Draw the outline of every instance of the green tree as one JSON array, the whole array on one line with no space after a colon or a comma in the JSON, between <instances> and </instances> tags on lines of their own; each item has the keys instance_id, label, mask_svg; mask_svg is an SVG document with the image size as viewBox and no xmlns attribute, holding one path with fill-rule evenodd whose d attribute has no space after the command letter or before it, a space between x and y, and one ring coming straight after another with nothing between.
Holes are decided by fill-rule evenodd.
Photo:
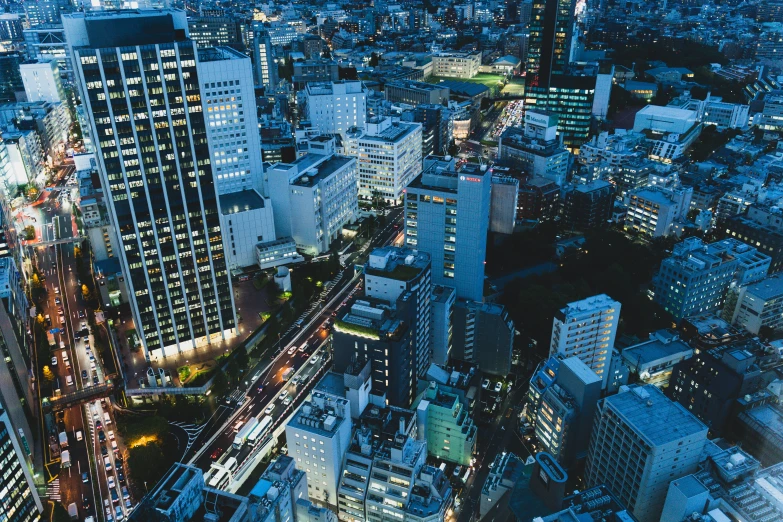
<instances>
[{"instance_id":1,"label":"green tree","mask_svg":"<svg viewBox=\"0 0 783 522\"><path fill-rule=\"evenodd\" d=\"M249 357L245 346L241 344L234 352L234 359L236 362L238 367L243 370L247 369L249 362Z\"/></svg>"},{"instance_id":2,"label":"green tree","mask_svg":"<svg viewBox=\"0 0 783 522\"><path fill-rule=\"evenodd\" d=\"M51 521L54 522L70 522L71 518L66 509L61 503L55 502L53 506Z\"/></svg>"},{"instance_id":3,"label":"green tree","mask_svg":"<svg viewBox=\"0 0 783 522\"><path fill-rule=\"evenodd\" d=\"M168 466L164 465L171 459L166 458L159 444L152 443L131 447L128 451L128 466L132 473L132 476L138 489L151 487L159 481L168 470Z\"/></svg>"},{"instance_id":4,"label":"green tree","mask_svg":"<svg viewBox=\"0 0 783 522\"><path fill-rule=\"evenodd\" d=\"M228 380L224 371L218 371L215 375L212 386L211 391L213 396L220 397L225 394L228 389Z\"/></svg>"},{"instance_id":5,"label":"green tree","mask_svg":"<svg viewBox=\"0 0 783 522\"><path fill-rule=\"evenodd\" d=\"M36 238L35 230L34 226L30 225L25 227L24 228L24 235L26 240L32 240Z\"/></svg>"}]
</instances>

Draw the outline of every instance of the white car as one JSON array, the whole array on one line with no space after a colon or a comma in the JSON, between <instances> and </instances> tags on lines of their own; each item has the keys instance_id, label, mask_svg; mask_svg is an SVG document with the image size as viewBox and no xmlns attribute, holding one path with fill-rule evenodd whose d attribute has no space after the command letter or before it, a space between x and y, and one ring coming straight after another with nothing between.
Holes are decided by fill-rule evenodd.
<instances>
[{"instance_id":1,"label":"white car","mask_svg":"<svg viewBox=\"0 0 783 522\"><path fill-rule=\"evenodd\" d=\"M487 390L490 384L490 380L488 379L484 379L482 383L482 388Z\"/></svg>"},{"instance_id":2,"label":"white car","mask_svg":"<svg viewBox=\"0 0 783 522\"><path fill-rule=\"evenodd\" d=\"M74 382L72 377L71 375L67 375L66 378L66 384L69 386L73 386Z\"/></svg>"},{"instance_id":3,"label":"white car","mask_svg":"<svg viewBox=\"0 0 783 522\"><path fill-rule=\"evenodd\" d=\"M279 399L282 400L284 400L288 395L288 391L284 389L279 395Z\"/></svg>"},{"instance_id":4,"label":"white car","mask_svg":"<svg viewBox=\"0 0 783 522\"><path fill-rule=\"evenodd\" d=\"M293 355L296 351L298 349L294 346L295 347L291 347L287 352L288 355Z\"/></svg>"},{"instance_id":5,"label":"white car","mask_svg":"<svg viewBox=\"0 0 783 522\"><path fill-rule=\"evenodd\" d=\"M111 430L107 432L107 433L109 440L115 440L115 436L113 431Z\"/></svg>"},{"instance_id":6,"label":"white car","mask_svg":"<svg viewBox=\"0 0 783 522\"><path fill-rule=\"evenodd\" d=\"M268 415L270 415L273 411L275 409L275 405L276 404L272 403L265 409L265 414Z\"/></svg>"},{"instance_id":7,"label":"white car","mask_svg":"<svg viewBox=\"0 0 783 522\"><path fill-rule=\"evenodd\" d=\"M108 485L109 489L115 488L116 486L115 480L113 476L108 476Z\"/></svg>"},{"instance_id":8,"label":"white car","mask_svg":"<svg viewBox=\"0 0 783 522\"><path fill-rule=\"evenodd\" d=\"M59 287L56 287L55 285L54 289L54 293L56 294L60 294L60 292Z\"/></svg>"},{"instance_id":9,"label":"white car","mask_svg":"<svg viewBox=\"0 0 783 522\"><path fill-rule=\"evenodd\" d=\"M81 430L77 430L76 433L76 440L78 441L82 441L83 439L83 433Z\"/></svg>"},{"instance_id":10,"label":"white car","mask_svg":"<svg viewBox=\"0 0 783 522\"><path fill-rule=\"evenodd\" d=\"M502 382L497 382L495 386L494 391L499 393L502 389Z\"/></svg>"},{"instance_id":11,"label":"white car","mask_svg":"<svg viewBox=\"0 0 783 522\"><path fill-rule=\"evenodd\" d=\"M58 362L58 360L56 356L52 356L51 361L52 366L57 366Z\"/></svg>"}]
</instances>

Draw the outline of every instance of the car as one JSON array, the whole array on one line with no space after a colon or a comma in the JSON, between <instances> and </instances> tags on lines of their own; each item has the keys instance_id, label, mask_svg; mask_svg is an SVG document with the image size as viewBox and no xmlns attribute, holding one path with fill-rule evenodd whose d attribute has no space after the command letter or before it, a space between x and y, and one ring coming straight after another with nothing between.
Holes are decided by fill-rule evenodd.
<instances>
[{"instance_id":1,"label":"car","mask_svg":"<svg viewBox=\"0 0 783 522\"><path fill-rule=\"evenodd\" d=\"M58 307L58 315L62 316L63 314L64 316L64 311L62 307Z\"/></svg>"},{"instance_id":2,"label":"car","mask_svg":"<svg viewBox=\"0 0 783 522\"><path fill-rule=\"evenodd\" d=\"M490 384L490 380L488 379L484 379L482 383L482 388L487 390Z\"/></svg>"},{"instance_id":3,"label":"car","mask_svg":"<svg viewBox=\"0 0 783 522\"><path fill-rule=\"evenodd\" d=\"M90 368L93 370L97 369L96 368L96 364L94 358L90 360Z\"/></svg>"},{"instance_id":4,"label":"car","mask_svg":"<svg viewBox=\"0 0 783 522\"><path fill-rule=\"evenodd\" d=\"M112 440L111 442L110 440L111 447L113 452L117 453L119 450L116 440Z\"/></svg>"},{"instance_id":5,"label":"car","mask_svg":"<svg viewBox=\"0 0 783 522\"><path fill-rule=\"evenodd\" d=\"M58 362L58 360L56 356L52 356L51 361L52 366L57 366Z\"/></svg>"},{"instance_id":6,"label":"car","mask_svg":"<svg viewBox=\"0 0 783 522\"><path fill-rule=\"evenodd\" d=\"M459 477L461 473L462 469L462 467L461 465L457 465L453 471L453 476L455 477Z\"/></svg>"},{"instance_id":7,"label":"car","mask_svg":"<svg viewBox=\"0 0 783 522\"><path fill-rule=\"evenodd\" d=\"M101 453L104 457L108 456L108 449L106 445L105 444L101 444L100 447Z\"/></svg>"},{"instance_id":8,"label":"car","mask_svg":"<svg viewBox=\"0 0 783 522\"><path fill-rule=\"evenodd\" d=\"M97 385L98 383L99 385L99 379L97 375L94 375L93 378L93 384Z\"/></svg>"},{"instance_id":9,"label":"car","mask_svg":"<svg viewBox=\"0 0 783 522\"><path fill-rule=\"evenodd\" d=\"M54 301L56 306L60 306L62 303L61 299L59 297L55 297Z\"/></svg>"},{"instance_id":10,"label":"car","mask_svg":"<svg viewBox=\"0 0 783 522\"><path fill-rule=\"evenodd\" d=\"M66 378L66 383L68 386L72 386L75 384L71 375L67 375Z\"/></svg>"},{"instance_id":11,"label":"car","mask_svg":"<svg viewBox=\"0 0 783 522\"><path fill-rule=\"evenodd\" d=\"M107 480L109 488L111 489L116 487L115 478L110 475Z\"/></svg>"},{"instance_id":12,"label":"car","mask_svg":"<svg viewBox=\"0 0 783 522\"><path fill-rule=\"evenodd\" d=\"M110 471L112 470L112 466L110 458L107 456L103 458L103 460L105 468L106 471Z\"/></svg>"},{"instance_id":13,"label":"car","mask_svg":"<svg viewBox=\"0 0 783 522\"><path fill-rule=\"evenodd\" d=\"M114 430L109 430L107 433L109 439L111 440L115 440L115 435L113 431Z\"/></svg>"},{"instance_id":14,"label":"car","mask_svg":"<svg viewBox=\"0 0 783 522\"><path fill-rule=\"evenodd\" d=\"M95 425L98 430L103 430L103 425L101 421L99 420L97 420Z\"/></svg>"},{"instance_id":15,"label":"car","mask_svg":"<svg viewBox=\"0 0 783 522\"><path fill-rule=\"evenodd\" d=\"M279 399L282 400L283 400L288 396L288 392L285 388L279 395Z\"/></svg>"},{"instance_id":16,"label":"car","mask_svg":"<svg viewBox=\"0 0 783 522\"><path fill-rule=\"evenodd\" d=\"M120 482L123 483L125 482L125 477L123 472L118 468L117 476Z\"/></svg>"},{"instance_id":17,"label":"car","mask_svg":"<svg viewBox=\"0 0 783 522\"><path fill-rule=\"evenodd\" d=\"M89 509L90 505L90 504L89 500L87 496L83 496L82 501L82 506L84 510L85 510Z\"/></svg>"},{"instance_id":18,"label":"car","mask_svg":"<svg viewBox=\"0 0 783 522\"><path fill-rule=\"evenodd\" d=\"M214 450L210 456L211 460L216 460L223 454L224 450L222 447L219 447Z\"/></svg>"},{"instance_id":19,"label":"car","mask_svg":"<svg viewBox=\"0 0 783 522\"><path fill-rule=\"evenodd\" d=\"M266 386L264 384L260 384L259 386L258 384L257 390L259 393L263 391L264 390Z\"/></svg>"},{"instance_id":20,"label":"car","mask_svg":"<svg viewBox=\"0 0 783 522\"><path fill-rule=\"evenodd\" d=\"M494 391L498 393L502 390L502 382L497 382L495 386Z\"/></svg>"},{"instance_id":21,"label":"car","mask_svg":"<svg viewBox=\"0 0 783 522\"><path fill-rule=\"evenodd\" d=\"M76 440L78 441L82 441L83 439L83 433L81 430L77 430L76 433Z\"/></svg>"},{"instance_id":22,"label":"car","mask_svg":"<svg viewBox=\"0 0 783 522\"><path fill-rule=\"evenodd\" d=\"M121 490L122 492L122 498L127 500L128 499L130 498L127 486L123 486Z\"/></svg>"},{"instance_id":23,"label":"car","mask_svg":"<svg viewBox=\"0 0 783 522\"><path fill-rule=\"evenodd\" d=\"M89 376L87 370L82 370L81 375L83 380L88 380Z\"/></svg>"},{"instance_id":24,"label":"car","mask_svg":"<svg viewBox=\"0 0 783 522\"><path fill-rule=\"evenodd\" d=\"M61 315L60 318L60 322L61 326L64 326L66 322L65 319L64 315Z\"/></svg>"},{"instance_id":25,"label":"car","mask_svg":"<svg viewBox=\"0 0 783 522\"><path fill-rule=\"evenodd\" d=\"M119 501L119 496L117 493L116 488L112 487L109 491L110 491L110 496L113 503L118 503Z\"/></svg>"},{"instance_id":26,"label":"car","mask_svg":"<svg viewBox=\"0 0 783 522\"><path fill-rule=\"evenodd\" d=\"M310 359L309 363L312 365L314 365L318 363L320 359L320 357L316 355L315 355Z\"/></svg>"},{"instance_id":27,"label":"car","mask_svg":"<svg viewBox=\"0 0 783 522\"><path fill-rule=\"evenodd\" d=\"M87 330L87 322L85 321L81 321L80 326L82 330L83 331Z\"/></svg>"},{"instance_id":28,"label":"car","mask_svg":"<svg viewBox=\"0 0 783 522\"><path fill-rule=\"evenodd\" d=\"M100 442L105 442L106 438L106 436L104 432L103 431L99 431L98 436Z\"/></svg>"},{"instance_id":29,"label":"car","mask_svg":"<svg viewBox=\"0 0 783 522\"><path fill-rule=\"evenodd\" d=\"M89 483L89 477L88 473L84 472L81 474L82 482L85 483Z\"/></svg>"},{"instance_id":30,"label":"car","mask_svg":"<svg viewBox=\"0 0 783 522\"><path fill-rule=\"evenodd\" d=\"M299 352L304 353L306 350L309 344L305 343L301 345L298 350Z\"/></svg>"},{"instance_id":31,"label":"car","mask_svg":"<svg viewBox=\"0 0 783 522\"><path fill-rule=\"evenodd\" d=\"M119 522L123 521L124 519L124 514L121 507L119 505L115 507L115 519Z\"/></svg>"},{"instance_id":32,"label":"car","mask_svg":"<svg viewBox=\"0 0 783 522\"><path fill-rule=\"evenodd\" d=\"M80 331L76 331L74 334L74 340L75 342L79 341L81 337L81 333Z\"/></svg>"},{"instance_id":33,"label":"car","mask_svg":"<svg viewBox=\"0 0 783 522\"><path fill-rule=\"evenodd\" d=\"M56 295L60 294L60 292L59 287L55 286L54 288L54 292Z\"/></svg>"},{"instance_id":34,"label":"car","mask_svg":"<svg viewBox=\"0 0 783 522\"><path fill-rule=\"evenodd\" d=\"M296 351L297 349L298 348L294 346L289 349L288 348L287 354L289 355L293 355Z\"/></svg>"},{"instance_id":35,"label":"car","mask_svg":"<svg viewBox=\"0 0 783 522\"><path fill-rule=\"evenodd\" d=\"M107 507L105 510L105 518L106 522L113 522L114 520L113 516L113 512L111 508Z\"/></svg>"},{"instance_id":36,"label":"car","mask_svg":"<svg viewBox=\"0 0 783 522\"><path fill-rule=\"evenodd\" d=\"M273 411L275 408L275 403L270 403L265 410L265 414L268 415L270 415Z\"/></svg>"},{"instance_id":37,"label":"car","mask_svg":"<svg viewBox=\"0 0 783 522\"><path fill-rule=\"evenodd\" d=\"M291 404L293 400L291 396L287 396L283 401L283 404L286 405L286 406Z\"/></svg>"},{"instance_id":38,"label":"car","mask_svg":"<svg viewBox=\"0 0 783 522\"><path fill-rule=\"evenodd\" d=\"M123 469L123 462L121 457L122 457L121 453L117 453L115 456L115 465L118 472L122 471Z\"/></svg>"},{"instance_id":39,"label":"car","mask_svg":"<svg viewBox=\"0 0 783 522\"><path fill-rule=\"evenodd\" d=\"M299 319L295 321L294 324L296 327L301 328L303 325L304 321L303 319Z\"/></svg>"},{"instance_id":40,"label":"car","mask_svg":"<svg viewBox=\"0 0 783 522\"><path fill-rule=\"evenodd\" d=\"M85 312L83 310L79 310L78 312L78 316L80 319L84 319L86 316Z\"/></svg>"},{"instance_id":41,"label":"car","mask_svg":"<svg viewBox=\"0 0 783 522\"><path fill-rule=\"evenodd\" d=\"M133 505L130 499L128 498L129 499L125 499L125 506L128 511L132 510Z\"/></svg>"}]
</instances>

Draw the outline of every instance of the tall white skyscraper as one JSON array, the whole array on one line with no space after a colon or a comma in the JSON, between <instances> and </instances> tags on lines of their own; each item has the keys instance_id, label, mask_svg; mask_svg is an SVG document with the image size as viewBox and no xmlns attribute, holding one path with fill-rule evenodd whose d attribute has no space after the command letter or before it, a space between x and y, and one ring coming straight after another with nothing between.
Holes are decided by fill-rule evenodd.
<instances>
[{"instance_id":1,"label":"tall white skyscraper","mask_svg":"<svg viewBox=\"0 0 783 522\"><path fill-rule=\"evenodd\" d=\"M93 141L110 217L122 245L120 259L130 295L134 319L148 358L178 353L228 339L236 334L236 317L221 228L218 198L211 161L203 95L199 82L198 57L195 43L188 38L185 12L176 10L73 13L62 18L76 77Z\"/></svg>"},{"instance_id":2,"label":"tall white skyscraper","mask_svg":"<svg viewBox=\"0 0 783 522\"><path fill-rule=\"evenodd\" d=\"M670 400L654 385L624 387L619 394L610 396L599 402L589 447L585 471L585 481L588 487L605 484L640 522L659 522L669 485L673 481L695 472L707 438L707 427L681 405Z\"/></svg>"},{"instance_id":3,"label":"tall white skyscraper","mask_svg":"<svg viewBox=\"0 0 783 522\"><path fill-rule=\"evenodd\" d=\"M394 204L401 202L405 188L422 170L422 125L418 123L393 123L390 117L376 117L366 122L366 130L357 129L348 133L344 141L346 155L357 157L359 196L369 200L377 195Z\"/></svg>"},{"instance_id":4,"label":"tall white skyscraper","mask_svg":"<svg viewBox=\"0 0 783 522\"><path fill-rule=\"evenodd\" d=\"M349 81L308 83L303 94L307 117L314 128L322 134L339 134L344 137L350 128L364 128L366 121L366 103L367 89L361 81Z\"/></svg>"},{"instance_id":5,"label":"tall white skyscraper","mask_svg":"<svg viewBox=\"0 0 783 522\"><path fill-rule=\"evenodd\" d=\"M606 389L611 352L614 346L620 314L621 304L603 293L583 300L570 303L554 316L550 350L550 355L562 354L566 357L576 356L602 379L602 388Z\"/></svg>"}]
</instances>

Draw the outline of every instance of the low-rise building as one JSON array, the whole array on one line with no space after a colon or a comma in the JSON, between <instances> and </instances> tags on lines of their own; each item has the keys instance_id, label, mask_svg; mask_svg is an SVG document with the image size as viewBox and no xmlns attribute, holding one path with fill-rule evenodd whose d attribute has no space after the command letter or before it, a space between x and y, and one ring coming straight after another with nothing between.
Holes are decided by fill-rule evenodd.
<instances>
[{"instance_id":1,"label":"low-rise building","mask_svg":"<svg viewBox=\"0 0 783 522\"><path fill-rule=\"evenodd\" d=\"M287 237L282 237L273 241L263 242L256 244L256 261L258 265L262 270L279 266L300 263L306 260L297 251L297 245L293 238Z\"/></svg>"},{"instance_id":2,"label":"low-rise building","mask_svg":"<svg viewBox=\"0 0 783 522\"><path fill-rule=\"evenodd\" d=\"M624 227L626 231L632 231L655 238L671 235L675 223L685 219L690 207L690 199L693 191L693 187L660 188L656 186L629 191L627 199L628 209Z\"/></svg>"},{"instance_id":3,"label":"low-rise building","mask_svg":"<svg viewBox=\"0 0 783 522\"><path fill-rule=\"evenodd\" d=\"M510 127L501 135L498 141L498 158L501 162L519 168L532 177L543 177L555 182L562 187L565 183L570 161L570 153L562 145L557 137L557 131L558 119L556 115L540 110L530 109L525 116L525 128Z\"/></svg>"},{"instance_id":4,"label":"low-rise building","mask_svg":"<svg viewBox=\"0 0 783 522\"><path fill-rule=\"evenodd\" d=\"M517 203L517 212L516 217L517 221L534 221L545 222L553 220L558 214L559 208L561 188L556 182L548 178L540 177L533 177L524 183L520 184L519 189Z\"/></svg>"},{"instance_id":5,"label":"low-rise building","mask_svg":"<svg viewBox=\"0 0 783 522\"><path fill-rule=\"evenodd\" d=\"M413 106L424 104L447 105L449 98L449 91L448 87L443 87L437 84L404 80L396 80L385 84L384 88L386 100L393 103L400 103Z\"/></svg>"},{"instance_id":6,"label":"low-rise building","mask_svg":"<svg viewBox=\"0 0 783 522\"><path fill-rule=\"evenodd\" d=\"M228 270L251 266L257 263L257 244L275 241L275 226L271 200L263 197L253 189L219 195L219 199L221 214L221 229L223 234Z\"/></svg>"},{"instance_id":7,"label":"low-rise building","mask_svg":"<svg viewBox=\"0 0 783 522\"><path fill-rule=\"evenodd\" d=\"M469 408L465 405L457 394L441 389L436 381L431 381L425 392L417 398L412 407L417 413L419 439L426 439L428 455L460 465L470 466L476 450L477 436L477 428L473 422L472 416Z\"/></svg>"},{"instance_id":8,"label":"low-rise building","mask_svg":"<svg viewBox=\"0 0 783 522\"><path fill-rule=\"evenodd\" d=\"M443 77L472 78L478 74L481 63L481 52L439 52L432 55L433 71L433 76Z\"/></svg>"},{"instance_id":9,"label":"low-rise building","mask_svg":"<svg viewBox=\"0 0 783 522\"><path fill-rule=\"evenodd\" d=\"M603 227L611 219L615 203L616 187L612 184L603 180L595 180L588 183L571 186L565 191L563 209L563 222L566 229L574 231L585 231Z\"/></svg>"},{"instance_id":10,"label":"low-rise building","mask_svg":"<svg viewBox=\"0 0 783 522\"><path fill-rule=\"evenodd\" d=\"M738 288L736 298L730 302L734 305L729 308L729 299L723 316L734 325L743 328L752 334L758 335L762 327L774 330L783 330L783 276L775 275L753 284Z\"/></svg>"},{"instance_id":11,"label":"low-rise building","mask_svg":"<svg viewBox=\"0 0 783 522\"><path fill-rule=\"evenodd\" d=\"M672 370L676 364L691 357L695 351L688 344L680 340L678 333L668 330L660 330L650 334L650 340L624 348L621 354L624 365L633 373L638 376L639 381L647 384L651 384L663 389L668 387Z\"/></svg>"}]
</instances>

